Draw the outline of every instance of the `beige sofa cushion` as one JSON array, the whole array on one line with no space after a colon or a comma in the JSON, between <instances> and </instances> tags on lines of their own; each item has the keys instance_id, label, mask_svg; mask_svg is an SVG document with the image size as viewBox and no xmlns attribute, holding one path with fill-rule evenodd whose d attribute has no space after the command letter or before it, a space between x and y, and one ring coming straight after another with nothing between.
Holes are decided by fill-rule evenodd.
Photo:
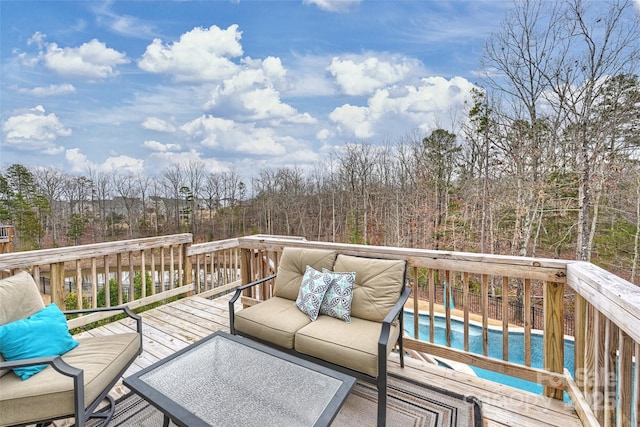
<instances>
[{"instance_id":1,"label":"beige sofa cushion","mask_svg":"<svg viewBox=\"0 0 640 427\"><path fill-rule=\"evenodd\" d=\"M382 324L377 322L369 321L353 317L351 324L326 315L321 315L317 320L300 329L295 335L295 350L302 353L376 377L378 370L377 362L378 342L381 331ZM392 326L387 351L391 351L399 336L399 327L396 321Z\"/></svg>"},{"instance_id":2,"label":"beige sofa cushion","mask_svg":"<svg viewBox=\"0 0 640 427\"><path fill-rule=\"evenodd\" d=\"M0 280L0 326L14 321L29 317L44 308L44 304L35 281L29 273L23 271L13 276Z\"/></svg>"},{"instance_id":3,"label":"beige sofa cushion","mask_svg":"<svg viewBox=\"0 0 640 427\"><path fill-rule=\"evenodd\" d=\"M278 269L278 273L275 282L274 295L278 297L285 298L295 302L298 295L302 278L308 265L319 271L325 268L332 270L336 256L336 252L331 250L286 247L283 250Z\"/></svg>"},{"instance_id":4,"label":"beige sofa cushion","mask_svg":"<svg viewBox=\"0 0 640 427\"><path fill-rule=\"evenodd\" d=\"M0 280L0 325L2 325L28 317L36 313L45 307L37 286L31 275L24 271L4 279ZM0 370L0 377L10 372L10 370ZM0 362L5 360L0 354Z\"/></svg>"},{"instance_id":5,"label":"beige sofa cushion","mask_svg":"<svg viewBox=\"0 0 640 427\"><path fill-rule=\"evenodd\" d=\"M286 298L273 297L268 300L239 311L235 315L235 320L234 325L236 330L287 349L293 349L294 345L294 337L297 330L311 322L308 316L301 311L292 301Z\"/></svg>"},{"instance_id":6,"label":"beige sofa cushion","mask_svg":"<svg viewBox=\"0 0 640 427\"><path fill-rule=\"evenodd\" d=\"M367 258L338 254L333 270L337 272L356 272L356 278L351 309L351 317L378 322L382 322L399 299L401 292L407 263L403 260L388 260Z\"/></svg>"},{"instance_id":7,"label":"beige sofa cushion","mask_svg":"<svg viewBox=\"0 0 640 427\"><path fill-rule=\"evenodd\" d=\"M29 424L47 417L68 415L74 413L73 394L73 379L57 372L49 365L45 370L24 381L14 374L3 376L0 380L0 426L24 423ZM70 365L84 370L85 390L85 404L87 405L95 399L138 352L140 347L140 339L138 333L124 333L110 336L79 338L80 345L61 357Z\"/></svg>"}]
</instances>

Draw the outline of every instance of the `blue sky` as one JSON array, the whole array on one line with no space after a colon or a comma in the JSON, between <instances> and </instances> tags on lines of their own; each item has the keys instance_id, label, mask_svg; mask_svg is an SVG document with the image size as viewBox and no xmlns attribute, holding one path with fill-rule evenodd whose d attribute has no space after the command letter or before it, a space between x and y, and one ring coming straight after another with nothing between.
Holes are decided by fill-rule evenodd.
<instances>
[{"instance_id":1,"label":"blue sky","mask_svg":"<svg viewBox=\"0 0 640 427\"><path fill-rule=\"evenodd\" d=\"M48 165L73 174L94 170L154 174L170 164L203 161L209 173L234 170L248 176L266 167L298 166L304 169L314 166L347 142L385 143L395 141L417 131L425 134L438 127L454 131L477 76L484 38L498 29L510 2L498 0L440 1L328 1L324 0L276 1L0 1L1 80L0 85L0 164Z\"/></svg>"}]
</instances>

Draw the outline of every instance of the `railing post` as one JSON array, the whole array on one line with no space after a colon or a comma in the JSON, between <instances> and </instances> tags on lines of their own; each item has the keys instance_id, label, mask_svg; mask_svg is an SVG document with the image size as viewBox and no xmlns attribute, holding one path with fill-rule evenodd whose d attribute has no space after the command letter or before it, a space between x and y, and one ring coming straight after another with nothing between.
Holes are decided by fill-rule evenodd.
<instances>
[{"instance_id":1,"label":"railing post","mask_svg":"<svg viewBox=\"0 0 640 427\"><path fill-rule=\"evenodd\" d=\"M252 266L252 250L241 248L241 274L242 284L247 284L251 282L253 277ZM245 296L249 296L250 289L248 289L243 291Z\"/></svg>"},{"instance_id":2,"label":"railing post","mask_svg":"<svg viewBox=\"0 0 640 427\"><path fill-rule=\"evenodd\" d=\"M252 250L243 248L241 251L241 272L242 284L247 284L251 282L253 277L252 266Z\"/></svg>"},{"instance_id":3,"label":"railing post","mask_svg":"<svg viewBox=\"0 0 640 427\"><path fill-rule=\"evenodd\" d=\"M190 296L196 293L200 293L200 290L196 288L196 284L193 279L193 265L187 255L190 244L183 244L181 254L182 264L181 268L184 276L184 283L189 284L193 287L193 291L187 294Z\"/></svg>"},{"instance_id":4,"label":"railing post","mask_svg":"<svg viewBox=\"0 0 640 427\"><path fill-rule=\"evenodd\" d=\"M51 289L51 297L52 303L55 303L61 310L65 310L66 308L64 289L65 271L64 262L51 264L51 273L50 271L51 279L50 287Z\"/></svg>"},{"instance_id":5,"label":"railing post","mask_svg":"<svg viewBox=\"0 0 640 427\"><path fill-rule=\"evenodd\" d=\"M562 374L564 369L564 332L563 328L564 310L563 306L564 292L564 284L555 282L545 282L544 291L544 317L545 321L544 336L544 369L548 371L555 372ZM562 400L564 391L560 388L555 388L548 386L544 386L544 396Z\"/></svg>"}]
</instances>

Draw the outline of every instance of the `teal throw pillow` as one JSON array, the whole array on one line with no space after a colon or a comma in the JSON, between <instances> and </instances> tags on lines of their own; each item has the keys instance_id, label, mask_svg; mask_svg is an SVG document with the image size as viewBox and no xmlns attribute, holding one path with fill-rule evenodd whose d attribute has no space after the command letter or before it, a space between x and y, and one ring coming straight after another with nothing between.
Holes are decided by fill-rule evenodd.
<instances>
[{"instance_id":1,"label":"teal throw pillow","mask_svg":"<svg viewBox=\"0 0 640 427\"><path fill-rule=\"evenodd\" d=\"M22 360L32 358L62 355L74 348L79 344L69 333L65 316L55 304L51 304L26 319L22 319L0 326L0 352L6 361ZM39 365L12 369L18 376L25 380L46 368L48 364Z\"/></svg>"},{"instance_id":2,"label":"teal throw pillow","mask_svg":"<svg viewBox=\"0 0 640 427\"><path fill-rule=\"evenodd\" d=\"M329 286L330 282L326 279L324 274L307 265L302 280L298 296L296 300L295 305L313 321L317 319L324 296Z\"/></svg>"},{"instance_id":3,"label":"teal throw pillow","mask_svg":"<svg viewBox=\"0 0 640 427\"><path fill-rule=\"evenodd\" d=\"M353 289L355 285L356 272L333 272L323 268L323 273L325 276L325 280L329 280L330 284L320 307L320 314L324 314L351 323L351 305L353 297Z\"/></svg>"}]
</instances>

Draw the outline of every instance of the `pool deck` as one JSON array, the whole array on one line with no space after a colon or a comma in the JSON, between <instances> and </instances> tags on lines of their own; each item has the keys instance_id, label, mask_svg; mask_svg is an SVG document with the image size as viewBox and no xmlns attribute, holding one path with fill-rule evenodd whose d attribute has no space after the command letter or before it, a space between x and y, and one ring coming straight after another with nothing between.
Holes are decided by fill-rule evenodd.
<instances>
[{"instance_id":1,"label":"pool deck","mask_svg":"<svg viewBox=\"0 0 640 427\"><path fill-rule=\"evenodd\" d=\"M389 362L389 371L401 376L437 386L460 394L476 396L482 403L483 413L486 427L509 426L529 427L550 426L568 427L583 426L574 409L563 402L476 377L467 373L436 366L415 358L405 358L405 368L400 368L398 354L392 353ZM191 296L141 313L143 320L143 353L128 370L125 376L130 375L159 360L170 355L218 330L229 331L228 302L230 295L211 300L195 296ZM85 332L80 335L105 335L134 330L135 326L131 319L125 319ZM120 381L110 393L116 398L129 392Z\"/></svg>"}]
</instances>

